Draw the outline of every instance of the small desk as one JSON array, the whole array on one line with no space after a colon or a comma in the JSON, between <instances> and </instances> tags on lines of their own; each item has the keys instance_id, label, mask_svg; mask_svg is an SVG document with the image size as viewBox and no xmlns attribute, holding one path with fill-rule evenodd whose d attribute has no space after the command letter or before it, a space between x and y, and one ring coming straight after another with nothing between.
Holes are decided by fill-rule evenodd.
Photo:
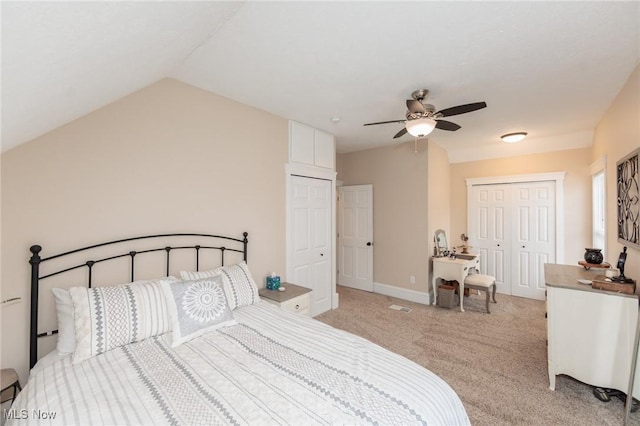
<instances>
[{"instance_id":1,"label":"small desk","mask_svg":"<svg viewBox=\"0 0 640 426\"><path fill-rule=\"evenodd\" d=\"M463 306L464 292L464 280L471 270L476 269L479 273L479 255L471 254L459 254L456 258L444 257L433 257L433 273L432 286L434 294L434 300L433 304L435 305L437 301L437 282L438 278L451 281L454 280L459 283L460 305L460 310L464 312Z\"/></svg>"}]
</instances>

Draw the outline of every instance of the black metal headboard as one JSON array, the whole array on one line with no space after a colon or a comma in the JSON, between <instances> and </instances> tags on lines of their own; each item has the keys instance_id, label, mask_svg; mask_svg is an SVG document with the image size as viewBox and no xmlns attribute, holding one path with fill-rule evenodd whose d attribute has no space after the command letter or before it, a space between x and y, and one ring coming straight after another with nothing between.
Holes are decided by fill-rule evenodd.
<instances>
[{"instance_id":1,"label":"black metal headboard","mask_svg":"<svg viewBox=\"0 0 640 426\"><path fill-rule=\"evenodd\" d=\"M87 285L91 289L93 279L92 272L94 265L112 260L130 257L130 280L135 282L135 263L137 255L156 252L166 252L166 276L170 275L170 255L172 251L177 250L190 249L195 250L195 268L199 271L200 263L200 250L219 250L221 255L220 265L224 265L224 258L226 250L243 254L243 261L247 262L247 255L248 233L244 231L242 239L225 236L195 233L162 234L142 236L116 240L92 245L65 252L44 258L39 257L42 249L41 245L34 245L29 248L32 254L29 261L31 265L31 299L30 322L30 369L37 363L38 338L56 334L58 330L38 333L39 292L40 280L45 279L78 269L86 267L88 271L88 278ZM169 238L172 237L196 237L203 238L208 241L228 241L238 249L224 246L202 245L194 245L164 246L157 248L119 252L111 256L93 259L40 276L40 265L45 262L97 248L124 243L155 238Z\"/></svg>"}]
</instances>

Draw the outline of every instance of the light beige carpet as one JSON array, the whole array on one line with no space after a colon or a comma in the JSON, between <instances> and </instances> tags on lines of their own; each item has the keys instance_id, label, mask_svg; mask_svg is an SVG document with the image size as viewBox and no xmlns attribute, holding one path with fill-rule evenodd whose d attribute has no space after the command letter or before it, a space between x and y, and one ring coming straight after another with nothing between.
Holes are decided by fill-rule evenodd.
<instances>
[{"instance_id":1,"label":"light beige carpet","mask_svg":"<svg viewBox=\"0 0 640 426\"><path fill-rule=\"evenodd\" d=\"M484 313L484 295L474 295L465 299L465 312L414 303L391 297L338 286L340 308L314 317L318 320L368 339L425 367L442 377L459 394L473 425L622 425L624 416L624 404L616 398L606 404L593 397L592 387L565 376L557 376L556 391L548 390L546 324L544 302L497 294L497 304L491 304L491 314ZM389 309L392 304L409 307L413 310L409 313ZM640 424L640 411L631 415L632 424Z\"/></svg>"}]
</instances>

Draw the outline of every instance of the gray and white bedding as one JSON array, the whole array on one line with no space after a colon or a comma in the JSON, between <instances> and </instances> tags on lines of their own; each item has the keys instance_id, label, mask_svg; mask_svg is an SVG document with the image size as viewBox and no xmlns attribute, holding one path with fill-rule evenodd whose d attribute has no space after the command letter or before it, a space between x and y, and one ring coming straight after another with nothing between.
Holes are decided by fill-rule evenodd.
<instances>
[{"instance_id":1,"label":"gray and white bedding","mask_svg":"<svg viewBox=\"0 0 640 426\"><path fill-rule=\"evenodd\" d=\"M33 370L28 383L14 403L7 417L9 426L33 424L183 425L214 424L262 425L365 424L396 425L422 424L441 425L469 424L468 416L459 398L446 382L422 367L369 341L303 316L286 312L264 302L258 302L232 311L237 324L211 331L173 348L170 333L121 346L73 365L71 356L60 357L50 365Z\"/></svg>"}]
</instances>

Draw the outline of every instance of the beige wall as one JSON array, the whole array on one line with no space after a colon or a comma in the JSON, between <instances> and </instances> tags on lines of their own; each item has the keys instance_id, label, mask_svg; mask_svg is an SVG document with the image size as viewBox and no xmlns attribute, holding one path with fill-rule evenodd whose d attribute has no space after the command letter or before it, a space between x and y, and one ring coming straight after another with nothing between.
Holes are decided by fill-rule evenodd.
<instances>
[{"instance_id":1,"label":"beige wall","mask_svg":"<svg viewBox=\"0 0 640 426\"><path fill-rule=\"evenodd\" d=\"M414 142L338 155L337 160L338 179L346 185L373 184L374 282L421 292L427 292L429 249L431 245L427 229L427 150L424 144L420 144L417 154L414 150ZM416 284L410 284L410 275L416 276Z\"/></svg>"},{"instance_id":2,"label":"beige wall","mask_svg":"<svg viewBox=\"0 0 640 426\"><path fill-rule=\"evenodd\" d=\"M446 233L449 247L463 243L453 236L457 234L451 234L451 210L450 205L451 201L450 190L450 168L448 156L446 150L434 143L428 143L428 180L427 184L428 192L428 210L427 214L428 222L428 235L431 239L431 253L433 253L433 237L436 229L444 229Z\"/></svg>"},{"instance_id":3,"label":"beige wall","mask_svg":"<svg viewBox=\"0 0 640 426\"><path fill-rule=\"evenodd\" d=\"M591 148L570 150L508 158L451 164L451 221L452 235L457 236L467 232L467 188L465 179L472 178L527 174L565 171L564 194L564 255L565 263L573 264L582 259L584 254L584 248L591 246L591 180L589 168L591 156Z\"/></svg>"},{"instance_id":4,"label":"beige wall","mask_svg":"<svg viewBox=\"0 0 640 426\"><path fill-rule=\"evenodd\" d=\"M172 232L200 232L240 236L243 231L249 232L249 266L259 285L270 271L285 271L285 178L284 165L288 159L288 125L286 120L171 79L165 79L29 142L2 154L2 298L22 296L22 303L2 308L1 366L17 368L23 382L27 379L28 353L29 266L27 262L30 244L39 243L49 255L95 242L136 235Z\"/></svg>"},{"instance_id":5,"label":"beige wall","mask_svg":"<svg viewBox=\"0 0 640 426\"><path fill-rule=\"evenodd\" d=\"M595 161L605 156L607 169L606 178L607 204L607 261L615 265L624 244L617 241L617 210L616 199L617 195L616 182L616 162L634 150L640 148L640 64L631 75L596 128L591 159ZM640 280L640 249L629 247L625 272L625 276Z\"/></svg>"}]
</instances>

